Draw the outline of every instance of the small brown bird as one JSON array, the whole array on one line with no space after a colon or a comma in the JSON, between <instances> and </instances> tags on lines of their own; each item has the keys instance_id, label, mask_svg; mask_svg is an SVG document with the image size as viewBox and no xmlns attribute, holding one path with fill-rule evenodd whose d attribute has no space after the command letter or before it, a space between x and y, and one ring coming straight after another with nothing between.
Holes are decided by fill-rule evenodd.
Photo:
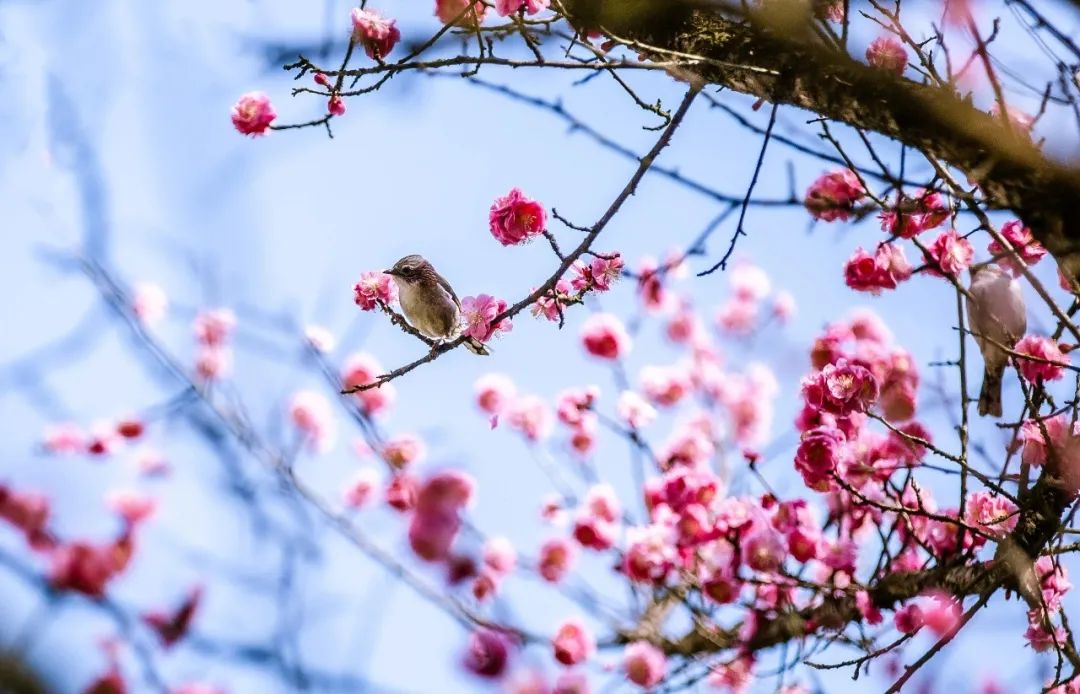
<instances>
[{"instance_id":1,"label":"small brown bird","mask_svg":"<svg viewBox=\"0 0 1080 694\"><path fill-rule=\"evenodd\" d=\"M969 326L981 350L984 362L984 376L979 401L979 415L1000 417L1002 413L1002 379L1010 356L999 345L1012 349L1027 330L1026 308L1020 285L1005 270L994 264L971 267L972 278L966 303Z\"/></svg>"},{"instance_id":2,"label":"small brown bird","mask_svg":"<svg viewBox=\"0 0 1080 694\"><path fill-rule=\"evenodd\" d=\"M411 325L424 335L434 340L449 341L456 339L461 334L461 304L450 284L422 256L414 254L403 257L391 268L383 271L394 279L399 291L399 302L405 316ZM463 344L471 351L480 355L490 355L488 347L470 336Z\"/></svg>"}]
</instances>

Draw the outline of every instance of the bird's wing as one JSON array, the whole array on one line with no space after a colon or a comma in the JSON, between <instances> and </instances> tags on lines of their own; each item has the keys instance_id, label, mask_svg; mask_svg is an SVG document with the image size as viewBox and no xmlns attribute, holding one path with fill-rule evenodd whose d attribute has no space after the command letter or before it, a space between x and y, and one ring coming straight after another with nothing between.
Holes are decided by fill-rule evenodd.
<instances>
[{"instance_id":1,"label":"bird's wing","mask_svg":"<svg viewBox=\"0 0 1080 694\"><path fill-rule=\"evenodd\" d=\"M451 298L460 311L461 307L461 303L448 281L436 272L434 273L438 283L447 293Z\"/></svg>"}]
</instances>

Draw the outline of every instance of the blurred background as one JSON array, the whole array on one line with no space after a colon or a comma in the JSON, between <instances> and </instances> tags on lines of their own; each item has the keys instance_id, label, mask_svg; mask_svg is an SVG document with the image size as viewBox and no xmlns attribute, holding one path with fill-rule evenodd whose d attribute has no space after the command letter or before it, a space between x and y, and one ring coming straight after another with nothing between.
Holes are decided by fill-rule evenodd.
<instances>
[{"instance_id":1,"label":"blurred background","mask_svg":"<svg viewBox=\"0 0 1080 694\"><path fill-rule=\"evenodd\" d=\"M122 635L146 646L120 648L118 660L132 691L154 691L154 671L169 688L196 681L231 692L325 691L432 692L493 690L460 668L466 634L460 625L326 527L315 512L281 490L261 462L215 432L207 414L185 400L183 384L145 349L104 301L76 259L91 257L126 287L153 281L169 295L169 312L153 333L186 365L195 357L190 321L203 308L230 307L237 315L235 365L221 397L243 401L253 427L273 443L289 445L287 402L301 388L336 396L302 348L303 326L322 325L337 337L332 364L362 350L389 369L421 356L427 349L375 313L360 313L351 290L362 271L382 269L407 253L423 253L463 296L487 293L515 302L545 280L557 264L544 242L503 249L486 230L490 202L515 186L581 226L596 221L633 172L635 162L602 146L559 115L454 77L399 75L375 94L349 100L329 139L320 127L244 139L233 130L228 112L240 93L258 89L271 96L282 124L321 117L326 103L310 96L289 97L294 81L280 68L301 52L319 64L338 65L348 38L350 5L343 2L0 2L0 264L0 482L49 496L58 536L111 539L118 525L105 500L116 489L138 489L158 499L157 513L142 527L131 565L109 588L110 607L42 590L42 564L7 525L0 527L0 648L17 653L57 692L79 692L110 667L102 640ZM601 410L611 413L620 388L613 370L585 355L577 334L590 310L616 312L637 330L626 370L633 385L642 365L674 363L680 353L664 339L663 321L641 317L632 279L569 313L565 328L521 314L487 360L458 349L396 381L396 403L378 422L389 433L418 433L429 448L419 470L462 469L478 480L470 523L530 554L554 531L539 520L539 499L554 488L539 464L571 465L563 430L535 447L504 425L493 428L473 403L473 383L486 372L507 373L522 391L550 399L567 386L597 384ZM734 257L754 262L796 299L797 313L786 325L773 320L749 338L720 340L728 364L737 371L757 360L771 367L780 386L761 470L779 495L804 493L792 466L799 380L809 367L807 347L826 324L867 306L880 315L923 372L919 417L945 448L957 446L944 403L955 402L957 373L928 364L957 357L955 294L944 281L919 277L881 298L857 295L844 285L841 267L855 246L873 247L881 235L876 218L853 224L814 225L802 206L751 207ZM1054 664L1026 647L1024 608L998 599L926 671L927 691L979 691L991 679L1007 692L1036 691ZM653 172L597 242L597 250L620 251L632 269L643 258L687 249L727 205ZM563 105L579 121L639 155L654 143L658 118L639 109L613 80L545 70L505 71L484 67L478 78ZM745 193L762 141L726 114L699 102L659 164L736 199ZM48 456L40 448L48 425L72 421L85 428L134 413L153 413L141 441L105 458ZM534 579L511 577L488 613L546 635L579 607ZM370 462L353 450L361 432L342 409L335 444L325 455L300 454L295 473L338 508L344 482ZM735 227L735 215L718 227L675 287L709 320L730 292L726 273L693 277L720 258ZM832 166L774 142L767 153L754 197L787 200ZM195 584L205 589L189 638L163 654L132 624L130 615L177 605ZM437 586L442 577L410 557L402 522L380 502L356 514L357 527ZM626 442L604 434L592 459L630 507L636 504ZM854 683L848 671L803 672L798 680L815 691L878 691L889 678L882 661ZM397 18L405 42L423 40L439 27L428 3L385 3L375 8ZM616 603L625 596L605 557L589 555L579 565L579 578ZM1023 31L998 39L999 57L1018 73L1044 59ZM673 109L686 87L660 74L632 76L638 93ZM617 652L601 652L588 671L597 691L632 691L616 672ZM805 112L780 109L776 131L825 150ZM1051 113L1035 128L1061 156L1075 155L1076 137ZM736 450L731 450L731 493L762 494ZM716 98L763 128L769 113L740 95L720 92ZM549 653L532 647L518 657L517 668L556 672ZM139 474L139 461L156 451L172 470L160 479ZM1000 451L1004 434L980 421L974 435L990 452ZM945 505L956 495L951 478L924 480ZM1034 113L1039 95L1020 89L1009 94L1019 107ZM651 440L662 442L678 412L651 425ZM1029 295L1032 333L1051 324ZM1060 299L1051 258L1036 269ZM569 247L579 234L552 221L548 227ZM852 43L865 46L877 33L863 25ZM777 679L762 677L752 691L775 691ZM968 377L978 384L982 365L975 361ZM930 177L909 162L908 175Z\"/></svg>"}]
</instances>

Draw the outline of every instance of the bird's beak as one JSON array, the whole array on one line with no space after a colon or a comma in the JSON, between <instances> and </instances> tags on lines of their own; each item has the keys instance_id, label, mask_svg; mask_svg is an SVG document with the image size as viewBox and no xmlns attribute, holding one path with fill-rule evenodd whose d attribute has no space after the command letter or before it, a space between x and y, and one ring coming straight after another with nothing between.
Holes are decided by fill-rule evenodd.
<instances>
[{"instance_id":1,"label":"bird's beak","mask_svg":"<svg viewBox=\"0 0 1080 694\"><path fill-rule=\"evenodd\" d=\"M382 273L392 276L397 276L397 272L392 269L387 269L382 271L384 272Z\"/></svg>"}]
</instances>

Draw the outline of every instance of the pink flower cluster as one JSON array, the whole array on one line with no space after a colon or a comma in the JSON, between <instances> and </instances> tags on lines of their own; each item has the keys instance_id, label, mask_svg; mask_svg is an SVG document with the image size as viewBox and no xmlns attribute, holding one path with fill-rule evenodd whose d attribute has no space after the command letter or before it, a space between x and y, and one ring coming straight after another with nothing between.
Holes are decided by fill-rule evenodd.
<instances>
[{"instance_id":1,"label":"pink flower cluster","mask_svg":"<svg viewBox=\"0 0 1080 694\"><path fill-rule=\"evenodd\" d=\"M901 238L910 239L925 231L938 227L948 219L950 210L942 195L935 191L922 189L918 191L914 197L900 196L896 206L879 214L882 230Z\"/></svg>"},{"instance_id":2,"label":"pink flower cluster","mask_svg":"<svg viewBox=\"0 0 1080 694\"><path fill-rule=\"evenodd\" d=\"M556 412L558 420L570 429L570 446L575 453L583 457L587 456L593 451L598 426L596 413L592 409L599 395L599 388L595 386L565 389L556 397Z\"/></svg>"},{"instance_id":3,"label":"pink flower cluster","mask_svg":"<svg viewBox=\"0 0 1080 694\"><path fill-rule=\"evenodd\" d=\"M229 342L236 323L236 316L230 309L219 308L201 312L195 317L193 327L196 340L199 346L195 361L195 374L199 380L209 383L226 377L231 369L232 361L232 353Z\"/></svg>"},{"instance_id":4,"label":"pink flower cluster","mask_svg":"<svg viewBox=\"0 0 1080 694\"><path fill-rule=\"evenodd\" d=\"M547 215L543 206L536 201L525 196L519 188L513 188L507 195L496 199L491 207L489 215L489 224L492 235L504 246L517 245L545 232Z\"/></svg>"},{"instance_id":5,"label":"pink flower cluster","mask_svg":"<svg viewBox=\"0 0 1080 694\"><path fill-rule=\"evenodd\" d=\"M397 28L395 20L384 18L376 12L358 8L354 8L351 13L352 27L352 40L364 47L365 52L369 58L380 61L388 55L401 38L400 32Z\"/></svg>"},{"instance_id":6,"label":"pink flower cluster","mask_svg":"<svg viewBox=\"0 0 1080 694\"><path fill-rule=\"evenodd\" d=\"M856 174L846 168L823 175L811 184L805 196L804 204L812 217L829 222L838 220L847 221L851 217L856 203L866 196L866 191Z\"/></svg>"},{"instance_id":7,"label":"pink flower cluster","mask_svg":"<svg viewBox=\"0 0 1080 694\"><path fill-rule=\"evenodd\" d=\"M869 64L873 67L889 71L901 76L907 66L908 58L904 48L897 39L891 36L882 36L871 42L866 52L866 58Z\"/></svg>"},{"instance_id":8,"label":"pink flower cluster","mask_svg":"<svg viewBox=\"0 0 1080 694\"><path fill-rule=\"evenodd\" d=\"M1045 255L1047 251L1034 237L1030 229L1018 220L1012 220L1001 227L1001 235L1015 251L1024 265L1032 266L1039 262ZM1022 274L1021 265L1006 248L995 239L991 241L987 250L997 261L1002 267L1015 277Z\"/></svg>"},{"instance_id":9,"label":"pink flower cluster","mask_svg":"<svg viewBox=\"0 0 1080 694\"><path fill-rule=\"evenodd\" d=\"M953 228L940 234L928 249L926 255L927 265L927 272L932 275L941 277L950 276L956 278L973 263L974 255L974 250L969 240L961 235Z\"/></svg>"},{"instance_id":10,"label":"pink flower cluster","mask_svg":"<svg viewBox=\"0 0 1080 694\"><path fill-rule=\"evenodd\" d=\"M387 305L393 304L398 298L398 292L396 284L391 276L379 271L369 271L362 274L359 282L354 285L354 302L361 310L368 311L378 308L380 302Z\"/></svg>"},{"instance_id":11,"label":"pink flower cluster","mask_svg":"<svg viewBox=\"0 0 1080 694\"><path fill-rule=\"evenodd\" d=\"M504 17L524 11L528 15L536 14L548 8L550 4L550 0L495 0L495 5L496 13Z\"/></svg>"},{"instance_id":12,"label":"pink flower cluster","mask_svg":"<svg viewBox=\"0 0 1080 694\"><path fill-rule=\"evenodd\" d=\"M632 339L619 318L612 314L606 313L594 313L587 318L581 329L581 337L583 345L588 353L596 357L607 360L617 360L627 355L632 347Z\"/></svg>"},{"instance_id":13,"label":"pink flower cluster","mask_svg":"<svg viewBox=\"0 0 1080 694\"><path fill-rule=\"evenodd\" d=\"M453 23L457 17L456 25L464 27L475 27L483 21L487 10L487 5L481 0L435 0L435 15L445 24Z\"/></svg>"},{"instance_id":14,"label":"pink flower cluster","mask_svg":"<svg viewBox=\"0 0 1080 694\"><path fill-rule=\"evenodd\" d=\"M507 301L484 294L474 297L464 297L461 302L462 317L465 324L463 333L481 342L486 342L495 337L512 330L512 322L510 318L504 318L493 324L493 320L507 308Z\"/></svg>"},{"instance_id":15,"label":"pink flower cluster","mask_svg":"<svg viewBox=\"0 0 1080 694\"><path fill-rule=\"evenodd\" d=\"M262 92L250 92L241 96L233 107L231 117L234 127L242 134L249 135L254 137L265 135L276 118L276 113L267 95Z\"/></svg>"},{"instance_id":16,"label":"pink flower cluster","mask_svg":"<svg viewBox=\"0 0 1080 694\"><path fill-rule=\"evenodd\" d=\"M899 283L910 278L914 270L907 260L901 247L892 243L885 242L878 245L876 252L872 256L859 247L845 265L845 282L852 290L878 294L883 290L895 289Z\"/></svg>"},{"instance_id":17,"label":"pink flower cluster","mask_svg":"<svg viewBox=\"0 0 1080 694\"><path fill-rule=\"evenodd\" d=\"M319 393L303 389L292 396L289 406L289 416L304 442L313 450L324 453L332 447L336 437L336 427L331 406L328 400Z\"/></svg>"},{"instance_id":18,"label":"pink flower cluster","mask_svg":"<svg viewBox=\"0 0 1080 694\"><path fill-rule=\"evenodd\" d=\"M348 388L369 384L375 382L379 376L385 372L381 365L372 355L365 353L360 353L350 356L345 362L341 376L343 387ZM384 383L379 386L356 392L352 395L358 402L362 411L368 415L376 415L386 411L396 399L396 390L393 383Z\"/></svg>"},{"instance_id":19,"label":"pink flower cluster","mask_svg":"<svg viewBox=\"0 0 1080 694\"><path fill-rule=\"evenodd\" d=\"M459 511L470 502L475 484L470 477L458 471L447 471L434 474L419 487L408 532L410 545L417 556L428 562L441 562L447 559L461 525Z\"/></svg>"},{"instance_id":20,"label":"pink flower cluster","mask_svg":"<svg viewBox=\"0 0 1080 694\"><path fill-rule=\"evenodd\" d=\"M1064 355L1056 342L1050 338L1033 335L1026 335L1014 346L1014 351L1021 355L1025 355L1031 358L1016 357L1017 368L1020 374L1031 383L1042 383L1059 379L1063 376L1065 367L1069 365L1069 359Z\"/></svg>"},{"instance_id":21,"label":"pink flower cluster","mask_svg":"<svg viewBox=\"0 0 1080 694\"><path fill-rule=\"evenodd\" d=\"M750 334L761 325L762 303L772 292L772 284L766 272L761 268L745 260L741 260L735 264L728 275L732 294L717 310L714 324L725 334L736 336L745 336ZM779 302L767 316L780 318L792 312L793 298L777 293L776 298ZM687 330L688 336L695 333L691 330Z\"/></svg>"}]
</instances>

